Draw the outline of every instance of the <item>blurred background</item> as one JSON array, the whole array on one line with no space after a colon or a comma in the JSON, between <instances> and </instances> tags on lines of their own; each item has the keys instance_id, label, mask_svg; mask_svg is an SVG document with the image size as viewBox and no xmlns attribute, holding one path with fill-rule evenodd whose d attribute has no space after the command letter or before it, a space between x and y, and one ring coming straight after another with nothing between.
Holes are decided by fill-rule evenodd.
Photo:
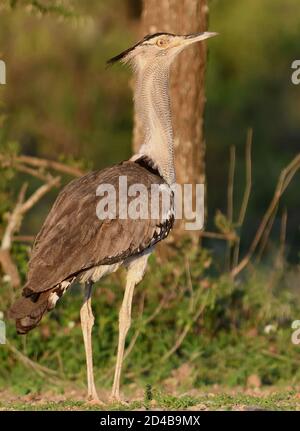
<instances>
[{"instance_id":1,"label":"blurred background","mask_svg":"<svg viewBox=\"0 0 300 431\"><path fill-rule=\"evenodd\" d=\"M2 139L18 142L21 153L55 159L76 159L85 161L91 169L98 169L125 159L131 154L132 128L132 95L129 70L119 66L107 70L105 63L108 58L135 42L142 7L140 0L112 1L92 1L87 2L72 2L78 17L71 19L46 15L33 14L29 7L1 11L1 56L7 63L8 85L0 87L2 114L6 116L1 132ZM235 145L237 149L236 191L238 204L244 185L244 151L247 129L253 127L253 186L255 190L249 204L247 231L244 240L249 241L273 192L280 171L299 150L299 88L291 83L291 63L300 56L298 45L300 8L296 0L250 0L246 2L214 0L209 2L209 27L222 35L209 46L206 82L207 101L205 123L206 155L206 168L208 188L208 224L217 208L225 210L230 145ZM299 223L298 187L295 180L284 199L287 206L293 210L289 212L288 237L291 259L297 259L297 246L300 240ZM39 218L30 215L26 229L34 234L40 225Z\"/></svg>"},{"instance_id":2,"label":"blurred background","mask_svg":"<svg viewBox=\"0 0 300 431\"><path fill-rule=\"evenodd\" d=\"M137 341L126 364L125 380L132 385L135 380L156 384L162 381L170 391L182 384L188 387L203 385L254 385L298 384L300 379L298 349L290 343L290 323L298 318L300 233L299 176L297 172L281 199L260 259L237 279L227 274L228 242L204 238L202 248L192 249L187 242L159 272L151 273L137 294L135 323L130 336L137 334ZM0 153L24 155L59 161L83 170L100 169L129 157L131 153L133 120L131 72L120 65L107 69L105 61L138 40L142 5L140 0L110 0L70 1L65 9L60 3L48 12L33 5L43 3L15 1L4 1L0 8L0 59L6 60L8 85L0 85L1 120ZM230 174L230 152L235 146L235 164L233 213L238 214L245 186L245 145L249 130L253 130L252 151L252 190L240 240L241 256L246 253L271 200L281 171L299 154L300 134L300 86L291 84L292 62L300 57L299 44L300 5L298 0L209 0L209 29L220 33L219 39L208 45L205 124L207 192L207 230L215 230L216 214L226 214L228 202L228 178ZM67 379L80 380L85 372L79 321L80 291L77 287L44 322L40 329L29 335L26 343L15 336L12 322L8 324L12 343L26 356L60 372ZM121 295L119 287L123 274L101 284L95 305L97 346L95 363L103 386L109 385L117 332L117 310ZM0 347L0 357L4 365L0 371L0 383L7 387L8 378L16 390L27 392L44 389L45 379L25 366L11 349ZM0 183L1 230L5 229L5 214L13 208L16 197L26 175L4 166ZM57 194L53 189L23 219L20 235L35 236ZM12 251L23 281L26 273L29 244L17 242ZM0 299L0 309L4 312L14 293L4 276ZM182 344L171 352L175 339L186 331ZM29 191L33 191L40 182L37 178L29 183ZM160 357L164 358L161 367L152 367ZM165 312L163 316L155 311L159 305ZM25 376L34 373L29 383ZM65 176L61 183L69 181L71 177ZM81 351L73 354L79 344ZM279 258L276 253L285 248Z\"/></svg>"}]
</instances>

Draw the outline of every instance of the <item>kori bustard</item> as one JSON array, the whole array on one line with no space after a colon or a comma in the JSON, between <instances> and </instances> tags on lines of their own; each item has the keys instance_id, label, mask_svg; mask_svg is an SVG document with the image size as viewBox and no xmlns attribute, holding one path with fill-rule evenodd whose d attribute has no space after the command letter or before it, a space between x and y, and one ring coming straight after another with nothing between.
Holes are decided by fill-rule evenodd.
<instances>
[{"instance_id":1,"label":"kori bustard","mask_svg":"<svg viewBox=\"0 0 300 431\"><path fill-rule=\"evenodd\" d=\"M117 198L119 194L119 177L126 177L128 187L133 184L143 184L149 192L153 184L170 188L175 182L174 153L169 92L169 73L171 63L182 50L194 43L202 41L215 35L216 33L206 32L181 36L168 33L158 33L145 36L143 40L108 61L109 65L121 60L132 65L136 78L136 92L135 101L137 113L140 117L143 128L144 142L139 151L129 160L98 172L93 172L73 181L61 191L35 241L30 260L27 282L23 289L22 296L11 307L10 316L15 319L18 332L24 334L36 327L45 313L54 308L57 301L76 280L85 284L85 298L80 313L87 367L88 399L92 402L99 403L94 379L91 334L94 321L91 305L92 285L105 275L114 272L122 265L128 269L124 296L119 315L119 337L115 372L111 398L120 402L120 380L125 340L131 321L131 307L135 285L143 278L148 258L157 243L167 237L174 223L174 202L170 199L170 207L166 214L144 219L120 218L117 213L115 218L100 220L96 213L98 198L96 192L100 184L109 184L115 188Z\"/></svg>"}]
</instances>

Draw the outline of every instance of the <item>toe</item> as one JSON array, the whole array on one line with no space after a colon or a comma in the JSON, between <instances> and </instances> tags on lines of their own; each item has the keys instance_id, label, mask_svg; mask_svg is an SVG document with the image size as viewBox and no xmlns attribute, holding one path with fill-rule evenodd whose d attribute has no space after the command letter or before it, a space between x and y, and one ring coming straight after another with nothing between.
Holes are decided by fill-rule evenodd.
<instances>
[{"instance_id":1,"label":"toe","mask_svg":"<svg viewBox=\"0 0 300 431\"><path fill-rule=\"evenodd\" d=\"M98 397L92 397L87 400L87 404L91 406L101 406L101 407L105 406L105 403L101 401Z\"/></svg>"}]
</instances>

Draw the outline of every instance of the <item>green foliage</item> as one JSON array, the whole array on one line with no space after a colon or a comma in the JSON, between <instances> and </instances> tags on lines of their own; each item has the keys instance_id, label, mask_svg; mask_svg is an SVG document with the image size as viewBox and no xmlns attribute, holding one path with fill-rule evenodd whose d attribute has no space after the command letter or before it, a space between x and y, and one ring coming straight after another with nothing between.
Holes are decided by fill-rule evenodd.
<instances>
[{"instance_id":1,"label":"green foliage","mask_svg":"<svg viewBox=\"0 0 300 431\"><path fill-rule=\"evenodd\" d=\"M158 392L156 395L155 399L158 405L162 407L167 410L169 409L182 410L195 405L198 403L198 399L194 397L188 396L183 396L178 398L178 397L165 394Z\"/></svg>"},{"instance_id":2,"label":"green foliage","mask_svg":"<svg viewBox=\"0 0 300 431\"><path fill-rule=\"evenodd\" d=\"M70 6L70 0L9 0L2 0L2 7L6 7L11 9L14 11L18 8L23 8L29 11L34 13L38 13L42 15L53 14L60 17L68 18L76 16L74 12Z\"/></svg>"},{"instance_id":3,"label":"green foliage","mask_svg":"<svg viewBox=\"0 0 300 431\"><path fill-rule=\"evenodd\" d=\"M258 375L263 385L289 384L296 385L300 380L298 349L291 342L291 323L299 314L299 299L284 282L283 274L288 270L260 268L246 274L243 279L234 281L228 276L218 273L207 250L195 250L187 243L179 249L171 260L161 265L155 257L151 258L149 271L143 283L136 289L133 324L129 334L128 343L136 334L137 338L134 348L125 363L124 372L125 385L133 381L146 386L145 405L150 403L155 391L151 386L200 387L216 384L228 386L245 386L250 375ZM79 317L79 312L82 302L82 294L78 286L74 286L59 302L57 306L43 321L39 328L24 337L16 336L13 322L8 321L8 339L21 351L33 360L58 372L61 379L84 381L85 371L85 359ZM115 349L118 331L118 310L122 299L124 279L123 273L118 274L103 280L94 290L93 307L96 320L93 333L95 365L98 385L109 388L113 374ZM13 387L20 393L42 391L47 383L25 367L8 348L3 345L0 349L0 360L3 365L0 371L0 386L5 386L8 376ZM9 285L2 285L1 310L7 310L14 296ZM172 355L167 355L187 328L187 332ZM188 407L190 399L178 401L179 407ZM188 372L182 375L181 366L187 367ZM273 330L268 332L265 327L272 325ZM143 306L145 312L139 314Z\"/></svg>"},{"instance_id":4,"label":"green foliage","mask_svg":"<svg viewBox=\"0 0 300 431\"><path fill-rule=\"evenodd\" d=\"M2 225L6 222L5 218L7 212L10 208L14 198L14 194L11 185L16 177L16 172L13 168L9 166L0 167L1 176L0 174L0 230ZM18 145L19 144L15 142L5 141L2 131L0 128L0 157L5 154L6 161L17 154L19 149Z\"/></svg>"}]
</instances>

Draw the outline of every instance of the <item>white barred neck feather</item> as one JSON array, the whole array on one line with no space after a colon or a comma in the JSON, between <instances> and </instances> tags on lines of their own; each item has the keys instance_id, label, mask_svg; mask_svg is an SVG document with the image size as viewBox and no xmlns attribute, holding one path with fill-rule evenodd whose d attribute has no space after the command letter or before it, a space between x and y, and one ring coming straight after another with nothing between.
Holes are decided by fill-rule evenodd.
<instances>
[{"instance_id":1,"label":"white barred neck feather","mask_svg":"<svg viewBox=\"0 0 300 431\"><path fill-rule=\"evenodd\" d=\"M144 141L139 151L139 155L146 155L152 160L167 183L171 185L176 182L175 172L173 135L169 89L169 73L170 65L162 59L145 65L137 65L136 69L137 77L135 97L135 107L143 128Z\"/></svg>"}]
</instances>

